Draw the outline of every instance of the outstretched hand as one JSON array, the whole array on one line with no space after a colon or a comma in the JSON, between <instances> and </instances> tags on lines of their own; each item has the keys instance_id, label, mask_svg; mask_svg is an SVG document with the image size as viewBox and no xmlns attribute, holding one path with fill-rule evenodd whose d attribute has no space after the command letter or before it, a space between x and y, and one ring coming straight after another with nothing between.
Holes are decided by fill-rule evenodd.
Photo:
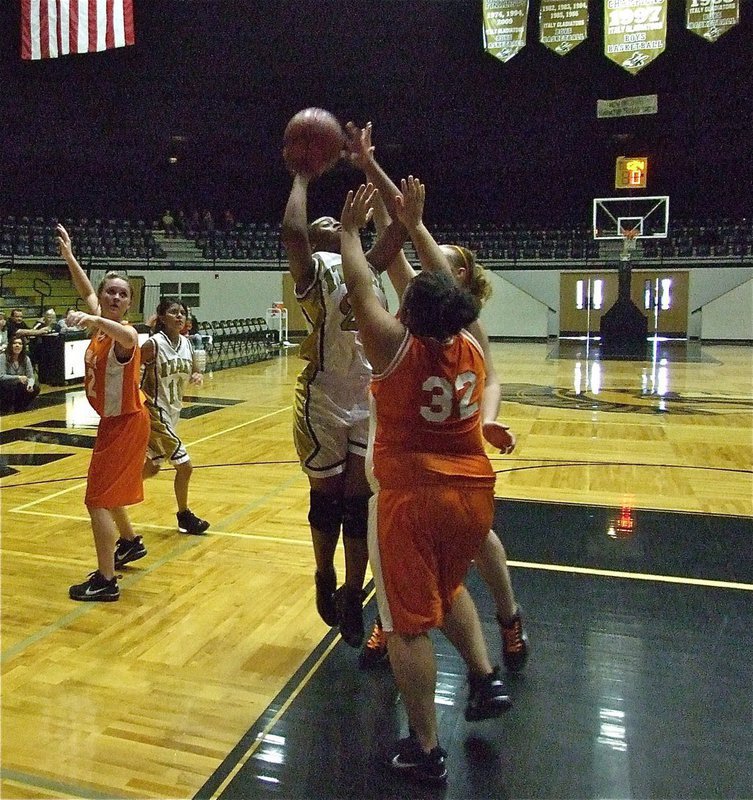
<instances>
[{"instance_id":1,"label":"outstretched hand","mask_svg":"<svg viewBox=\"0 0 753 800\"><path fill-rule=\"evenodd\" d=\"M71 240L69 234L62 224L58 224L56 227L57 239L58 247L60 255L66 260L73 257Z\"/></svg>"},{"instance_id":2,"label":"outstretched hand","mask_svg":"<svg viewBox=\"0 0 753 800\"><path fill-rule=\"evenodd\" d=\"M368 122L364 128L360 128L351 121L345 125L346 137L346 148L343 152L343 158L347 159L355 166L365 172L368 165L373 158L375 148L371 142L372 123Z\"/></svg>"},{"instance_id":3,"label":"outstretched hand","mask_svg":"<svg viewBox=\"0 0 753 800\"><path fill-rule=\"evenodd\" d=\"M516 444L516 438L513 432L507 426L495 421L482 424L482 433L485 440L494 447L500 450L501 454L509 454L514 451Z\"/></svg>"},{"instance_id":4,"label":"outstretched hand","mask_svg":"<svg viewBox=\"0 0 753 800\"><path fill-rule=\"evenodd\" d=\"M343 230L350 232L357 231L366 225L373 213L373 203L378 193L375 187L370 183L366 185L362 184L355 193L351 189L348 193L341 214L341 223Z\"/></svg>"},{"instance_id":5,"label":"outstretched hand","mask_svg":"<svg viewBox=\"0 0 753 800\"><path fill-rule=\"evenodd\" d=\"M409 231L413 230L421 224L425 200L425 187L418 178L411 176L401 180L401 194L397 195L395 199L397 216L399 220Z\"/></svg>"},{"instance_id":6,"label":"outstretched hand","mask_svg":"<svg viewBox=\"0 0 753 800\"><path fill-rule=\"evenodd\" d=\"M70 311L66 317L66 325L69 327L79 327L89 329L97 325L99 321L99 317L77 310L75 311Z\"/></svg>"}]
</instances>

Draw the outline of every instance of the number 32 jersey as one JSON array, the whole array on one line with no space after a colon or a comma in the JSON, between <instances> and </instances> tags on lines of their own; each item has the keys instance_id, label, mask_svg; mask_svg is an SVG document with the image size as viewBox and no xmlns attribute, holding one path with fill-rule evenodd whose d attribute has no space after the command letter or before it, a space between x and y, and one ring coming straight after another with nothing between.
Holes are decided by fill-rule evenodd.
<instances>
[{"instance_id":1,"label":"number 32 jersey","mask_svg":"<svg viewBox=\"0 0 753 800\"><path fill-rule=\"evenodd\" d=\"M495 485L495 476L484 447L481 432L481 400L486 377L484 357L478 342L465 330L445 343L426 337L415 337L408 331L396 356L386 370L371 379L371 421L368 470L373 489L403 489L415 485L449 483L478 487Z\"/></svg>"}]
</instances>

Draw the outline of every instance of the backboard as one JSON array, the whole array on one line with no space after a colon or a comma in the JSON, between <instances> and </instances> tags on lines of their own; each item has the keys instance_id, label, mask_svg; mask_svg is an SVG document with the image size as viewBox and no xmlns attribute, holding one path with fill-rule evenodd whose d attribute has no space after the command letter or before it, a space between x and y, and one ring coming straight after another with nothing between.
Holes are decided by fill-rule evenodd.
<instances>
[{"instance_id":1,"label":"backboard","mask_svg":"<svg viewBox=\"0 0 753 800\"><path fill-rule=\"evenodd\" d=\"M643 239L654 238L666 238L668 234L669 208L669 196L656 196L654 197L626 197L594 198L593 203L593 238L597 240L623 240L626 233L634 233L635 238Z\"/></svg>"}]
</instances>

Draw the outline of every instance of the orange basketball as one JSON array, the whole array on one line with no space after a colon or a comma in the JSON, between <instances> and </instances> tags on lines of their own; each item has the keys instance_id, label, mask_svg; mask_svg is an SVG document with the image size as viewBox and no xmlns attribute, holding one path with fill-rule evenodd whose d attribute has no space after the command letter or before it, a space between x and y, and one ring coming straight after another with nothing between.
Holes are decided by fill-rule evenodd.
<instances>
[{"instance_id":1,"label":"orange basketball","mask_svg":"<svg viewBox=\"0 0 753 800\"><path fill-rule=\"evenodd\" d=\"M321 108L311 107L298 112L291 118L286 127L283 140L283 157L286 164L291 171L311 176L318 176L332 167L340 157L345 141L343 129L337 119L329 112Z\"/></svg>"}]
</instances>

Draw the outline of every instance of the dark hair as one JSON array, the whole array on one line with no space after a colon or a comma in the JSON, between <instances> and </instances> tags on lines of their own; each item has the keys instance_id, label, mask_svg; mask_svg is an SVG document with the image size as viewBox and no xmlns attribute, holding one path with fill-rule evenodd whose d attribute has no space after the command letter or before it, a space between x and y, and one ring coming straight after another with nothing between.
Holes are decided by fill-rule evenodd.
<instances>
[{"instance_id":1,"label":"dark hair","mask_svg":"<svg viewBox=\"0 0 753 800\"><path fill-rule=\"evenodd\" d=\"M9 360L12 353L12 344L17 341L21 342L22 348L18 356L18 362L24 365L27 354L27 345L24 337L15 335L10 338L8 342L6 359Z\"/></svg>"},{"instance_id":2,"label":"dark hair","mask_svg":"<svg viewBox=\"0 0 753 800\"><path fill-rule=\"evenodd\" d=\"M184 316L187 317L188 310L186 304L178 298L162 297L156 309L157 318L155 322L155 331L158 332L165 330L160 318L173 305L179 305L183 310Z\"/></svg>"},{"instance_id":3,"label":"dark hair","mask_svg":"<svg viewBox=\"0 0 753 800\"><path fill-rule=\"evenodd\" d=\"M443 272L421 271L410 283L403 299L401 319L413 335L430 337L442 341L455 334L479 317L480 301L466 289L458 286L451 276Z\"/></svg>"}]
</instances>

